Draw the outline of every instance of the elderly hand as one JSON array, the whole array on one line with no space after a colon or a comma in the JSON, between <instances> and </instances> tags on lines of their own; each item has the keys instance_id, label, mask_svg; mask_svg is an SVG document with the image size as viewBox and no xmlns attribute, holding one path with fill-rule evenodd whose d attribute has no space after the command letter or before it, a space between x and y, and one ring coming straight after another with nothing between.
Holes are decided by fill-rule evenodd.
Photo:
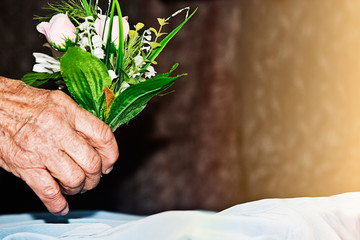
<instances>
[{"instance_id":1,"label":"elderly hand","mask_svg":"<svg viewBox=\"0 0 360 240\"><path fill-rule=\"evenodd\" d=\"M52 91L34 88L26 85L20 81L12 80L0 77L0 166L25 181L33 190L52 214L63 215L67 214L69 207L62 193L71 195L86 191L96 187L100 180L101 174L109 173L118 157L118 149L116 141L112 132L106 124L90 113L78 106L70 97L59 91Z\"/></svg>"}]
</instances>

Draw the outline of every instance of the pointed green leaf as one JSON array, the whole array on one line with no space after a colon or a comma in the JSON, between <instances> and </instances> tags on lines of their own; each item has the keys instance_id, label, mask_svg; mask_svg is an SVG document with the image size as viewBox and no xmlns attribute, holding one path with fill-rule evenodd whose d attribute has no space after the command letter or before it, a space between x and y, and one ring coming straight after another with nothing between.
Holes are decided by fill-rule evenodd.
<instances>
[{"instance_id":1,"label":"pointed green leaf","mask_svg":"<svg viewBox=\"0 0 360 240\"><path fill-rule=\"evenodd\" d=\"M38 87L50 80L57 80L62 78L60 72L54 73L37 73L33 72L24 75L21 80L25 83L29 85L34 87Z\"/></svg>"},{"instance_id":2,"label":"pointed green leaf","mask_svg":"<svg viewBox=\"0 0 360 240\"><path fill-rule=\"evenodd\" d=\"M89 6L89 5L86 0L82 0L83 6L86 11L87 15L88 16L92 16L91 10Z\"/></svg>"},{"instance_id":3,"label":"pointed green leaf","mask_svg":"<svg viewBox=\"0 0 360 240\"><path fill-rule=\"evenodd\" d=\"M157 95L168 88L173 84L175 80L179 78L184 75L180 75L175 77L168 77L171 72L166 74L162 74L155 77L144 82L133 85L129 87L117 97L115 99L112 105L107 118L105 121L111 128L114 131L122 124L126 123L142 111L144 105L153 97Z\"/></svg>"},{"instance_id":4,"label":"pointed green leaf","mask_svg":"<svg viewBox=\"0 0 360 240\"><path fill-rule=\"evenodd\" d=\"M101 119L103 119L103 110L102 108L104 100L104 86L111 86L111 79L108 73L108 70L104 63L91 54L79 48L69 48L65 55L61 59L60 63L62 76L71 95L78 104Z\"/></svg>"},{"instance_id":5,"label":"pointed green leaf","mask_svg":"<svg viewBox=\"0 0 360 240\"><path fill-rule=\"evenodd\" d=\"M116 4L117 14L118 12L119 28L119 40L117 56L116 63L116 71L115 71L117 75L121 75L121 69L123 69L124 48L124 38L122 13L121 10L118 0L114 0Z\"/></svg>"},{"instance_id":6,"label":"pointed green leaf","mask_svg":"<svg viewBox=\"0 0 360 240\"><path fill-rule=\"evenodd\" d=\"M119 126L120 126L120 124L122 125L126 124L132 119L138 115L141 111L143 111L146 106L146 104L142 105L140 107L136 108L127 114L125 118L124 117L120 123L115 129Z\"/></svg>"},{"instance_id":7,"label":"pointed green leaf","mask_svg":"<svg viewBox=\"0 0 360 240\"><path fill-rule=\"evenodd\" d=\"M151 62L155 60L159 54L160 54L167 44L179 31L186 23L195 13L197 10L197 9L187 18L176 28L169 34L160 42L160 47L158 47L152 50L150 55L148 58L149 63L148 63L142 68L146 69L151 63Z\"/></svg>"}]
</instances>

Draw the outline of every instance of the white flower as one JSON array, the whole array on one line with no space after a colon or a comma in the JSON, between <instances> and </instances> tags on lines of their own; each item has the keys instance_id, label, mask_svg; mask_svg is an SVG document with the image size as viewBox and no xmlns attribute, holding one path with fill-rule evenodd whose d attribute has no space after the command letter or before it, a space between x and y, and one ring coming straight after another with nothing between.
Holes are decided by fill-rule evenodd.
<instances>
[{"instance_id":1,"label":"white flower","mask_svg":"<svg viewBox=\"0 0 360 240\"><path fill-rule=\"evenodd\" d=\"M79 25L79 29L82 31L86 30L92 27L93 27L94 24L90 21L93 21L93 17L92 16L88 16L87 18L86 16L85 22L84 22Z\"/></svg>"},{"instance_id":2,"label":"white flower","mask_svg":"<svg viewBox=\"0 0 360 240\"><path fill-rule=\"evenodd\" d=\"M152 66L150 66L147 68L147 72L145 73L145 77L148 78L150 78L156 75L157 72L155 70Z\"/></svg>"},{"instance_id":3,"label":"white flower","mask_svg":"<svg viewBox=\"0 0 360 240\"><path fill-rule=\"evenodd\" d=\"M131 86L126 82L125 81L121 84L120 88L120 92L122 92L128 88L129 87Z\"/></svg>"},{"instance_id":4,"label":"white flower","mask_svg":"<svg viewBox=\"0 0 360 240\"><path fill-rule=\"evenodd\" d=\"M102 48L103 44L102 38L98 35L94 35L92 38L92 41L94 48Z\"/></svg>"},{"instance_id":5,"label":"white flower","mask_svg":"<svg viewBox=\"0 0 360 240\"><path fill-rule=\"evenodd\" d=\"M143 57L140 55L139 55L135 57L134 60L136 67L139 67L141 63L142 65L143 61Z\"/></svg>"},{"instance_id":6,"label":"white flower","mask_svg":"<svg viewBox=\"0 0 360 240\"><path fill-rule=\"evenodd\" d=\"M87 37L83 37L79 43L80 47L84 48L89 45L89 39Z\"/></svg>"},{"instance_id":7,"label":"white flower","mask_svg":"<svg viewBox=\"0 0 360 240\"><path fill-rule=\"evenodd\" d=\"M141 49L141 50L145 50L146 52L150 51L151 47L150 46L150 42L152 38L151 33L151 31L150 30L146 30L145 32L144 30L143 41L142 39L143 45ZM144 46L147 45L149 46Z\"/></svg>"},{"instance_id":8,"label":"white flower","mask_svg":"<svg viewBox=\"0 0 360 240\"><path fill-rule=\"evenodd\" d=\"M147 52L150 51L151 47L149 46L144 46L140 49Z\"/></svg>"},{"instance_id":9,"label":"white flower","mask_svg":"<svg viewBox=\"0 0 360 240\"><path fill-rule=\"evenodd\" d=\"M135 78L141 75L140 73L136 73L135 75L133 70L130 70L128 74L130 76L133 78Z\"/></svg>"},{"instance_id":10,"label":"white flower","mask_svg":"<svg viewBox=\"0 0 360 240\"><path fill-rule=\"evenodd\" d=\"M80 30L83 31L87 29L88 29L89 25L89 23L88 22L84 22L80 24L79 27Z\"/></svg>"},{"instance_id":11,"label":"white flower","mask_svg":"<svg viewBox=\"0 0 360 240\"><path fill-rule=\"evenodd\" d=\"M35 60L36 64L33 66L33 70L34 72L47 73L51 73L60 72L60 61L52 57L42 53L33 53L34 58L35 56Z\"/></svg>"},{"instance_id":12,"label":"white flower","mask_svg":"<svg viewBox=\"0 0 360 240\"><path fill-rule=\"evenodd\" d=\"M93 54L95 56L100 59L104 59L105 55L104 50L101 48L95 48Z\"/></svg>"},{"instance_id":13,"label":"white flower","mask_svg":"<svg viewBox=\"0 0 360 240\"><path fill-rule=\"evenodd\" d=\"M144 34L143 36L146 41L151 41L151 37L152 39L151 35L151 31L150 30L146 30L145 29Z\"/></svg>"},{"instance_id":14,"label":"white flower","mask_svg":"<svg viewBox=\"0 0 360 240\"><path fill-rule=\"evenodd\" d=\"M110 76L111 80L116 79L118 77L114 71L112 70L108 70L108 72Z\"/></svg>"}]
</instances>

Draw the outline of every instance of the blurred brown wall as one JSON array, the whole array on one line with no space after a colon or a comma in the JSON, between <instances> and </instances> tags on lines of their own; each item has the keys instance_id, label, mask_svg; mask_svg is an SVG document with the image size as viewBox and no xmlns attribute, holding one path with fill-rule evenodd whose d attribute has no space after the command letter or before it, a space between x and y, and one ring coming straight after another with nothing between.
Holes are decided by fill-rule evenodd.
<instances>
[{"instance_id":1,"label":"blurred brown wall","mask_svg":"<svg viewBox=\"0 0 360 240\"><path fill-rule=\"evenodd\" d=\"M188 76L178 81L172 89L174 93L153 99L141 116L116 131L120 149L120 158L112 174L104 178L98 188L81 196L70 197L71 205L76 208L93 208L136 213L150 213L171 209L204 209L219 210L241 202L271 197L319 196L360 190L360 120L360 30L360 2L356 0L301 1L281 0L238 0L186 1L134 0L121 2L123 13L128 16L131 24L141 21L148 26L156 25L156 17L164 17L185 6L199 9L195 16L181 31L158 60L157 72L167 72L175 62L180 62L178 73L187 72ZM41 43L30 19L31 11L39 11L42 1L26 0L32 8L16 7L23 10L27 28L16 31L13 23L3 16L0 17L0 31L8 32L10 36L0 39L0 46L9 46L1 54L0 74L17 78L30 69L33 63L31 52L41 50ZM3 192L10 192L10 199L21 197L25 193L1 186ZM14 8L14 0L1 0L0 8ZM169 27L174 27L181 19L175 19ZM23 186L19 181L15 187ZM13 177L7 176L12 182Z\"/></svg>"},{"instance_id":2,"label":"blurred brown wall","mask_svg":"<svg viewBox=\"0 0 360 240\"><path fill-rule=\"evenodd\" d=\"M333 194L348 191L358 191L360 187L360 33L360 2L353 0L335 1L288 1L284 0L264 1L241 1L241 36L238 43L237 54L239 60L238 69L239 108L241 112L239 121L242 141L241 152L244 161L242 172L246 174L246 198L250 200L266 197L313 196Z\"/></svg>"}]
</instances>

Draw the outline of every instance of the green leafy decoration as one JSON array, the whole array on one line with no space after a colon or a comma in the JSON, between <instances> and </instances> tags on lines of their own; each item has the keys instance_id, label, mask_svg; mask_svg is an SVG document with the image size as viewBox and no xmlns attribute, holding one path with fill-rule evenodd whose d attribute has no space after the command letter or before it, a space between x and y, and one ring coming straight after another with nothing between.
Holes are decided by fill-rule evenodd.
<instances>
[{"instance_id":1,"label":"green leafy decoration","mask_svg":"<svg viewBox=\"0 0 360 240\"><path fill-rule=\"evenodd\" d=\"M62 78L62 76L60 72L54 73L37 73L33 72L24 75L21 80L25 83L29 85L34 87L38 87L50 80L58 80Z\"/></svg>"},{"instance_id":2,"label":"green leafy decoration","mask_svg":"<svg viewBox=\"0 0 360 240\"><path fill-rule=\"evenodd\" d=\"M63 77L70 94L82 107L91 112L99 118L103 120L104 119L103 112L104 92L104 88L111 85L111 79L108 73L108 70L104 63L90 53L87 52L79 48L69 48L65 55L60 60L61 73Z\"/></svg>"},{"instance_id":3,"label":"green leafy decoration","mask_svg":"<svg viewBox=\"0 0 360 240\"><path fill-rule=\"evenodd\" d=\"M162 51L168 43L179 31L187 22L195 13L197 10L197 9L187 18L176 28L161 41L159 45L155 46L157 47L153 49L150 54L147 58L149 62L142 68L147 69L149 65L153 62Z\"/></svg>"},{"instance_id":4,"label":"green leafy decoration","mask_svg":"<svg viewBox=\"0 0 360 240\"><path fill-rule=\"evenodd\" d=\"M91 10L88 3L87 4L87 0L82 0L83 6L86 12L87 16L92 16Z\"/></svg>"},{"instance_id":5,"label":"green leafy decoration","mask_svg":"<svg viewBox=\"0 0 360 240\"><path fill-rule=\"evenodd\" d=\"M96 10L96 6L90 6L89 5L87 9L84 9L84 8L78 0L60 0L60 1L52 3L48 3L43 9L49 12L49 14L45 16L34 16L34 19L40 22L46 21L47 23L54 15L59 13L68 14L69 18L74 18L80 20L82 20L89 16L89 10L91 13L91 15L95 16L97 15Z\"/></svg>"},{"instance_id":6,"label":"green leafy decoration","mask_svg":"<svg viewBox=\"0 0 360 240\"><path fill-rule=\"evenodd\" d=\"M115 1L118 15L119 27L119 40L116 65L115 71L116 73L117 74L121 76L121 69L123 69L124 47L124 38L123 27L122 14L121 10L120 5L117 0L113 0Z\"/></svg>"},{"instance_id":7,"label":"green leafy decoration","mask_svg":"<svg viewBox=\"0 0 360 240\"><path fill-rule=\"evenodd\" d=\"M120 126L121 124L125 124L127 123L132 119L138 115L146 106L146 104L142 105L136 108L131 111L122 119L121 118L121 122L116 125ZM114 132L116 129L115 127Z\"/></svg>"},{"instance_id":8,"label":"green leafy decoration","mask_svg":"<svg viewBox=\"0 0 360 240\"><path fill-rule=\"evenodd\" d=\"M115 13L115 9L116 5L115 4L115 0L114 2L113 0L111 9L109 13L110 14L109 21L110 21L109 24L108 34L106 40L105 55L104 62L107 67L110 67L111 48L112 30L113 24L113 20ZM104 33L103 38L105 34L105 30ZM106 17L106 21L108 20ZM116 52L116 47L115 50Z\"/></svg>"},{"instance_id":9,"label":"green leafy decoration","mask_svg":"<svg viewBox=\"0 0 360 240\"><path fill-rule=\"evenodd\" d=\"M153 97L157 95L171 86L175 81L177 79L185 75L185 74L172 77L169 75L177 68L177 63L169 73L159 75L153 78L143 82L133 85L129 87L117 97L115 99L112 105L108 115L105 121L111 128L114 132L120 125L125 124L138 114L145 108L145 104Z\"/></svg>"}]
</instances>

